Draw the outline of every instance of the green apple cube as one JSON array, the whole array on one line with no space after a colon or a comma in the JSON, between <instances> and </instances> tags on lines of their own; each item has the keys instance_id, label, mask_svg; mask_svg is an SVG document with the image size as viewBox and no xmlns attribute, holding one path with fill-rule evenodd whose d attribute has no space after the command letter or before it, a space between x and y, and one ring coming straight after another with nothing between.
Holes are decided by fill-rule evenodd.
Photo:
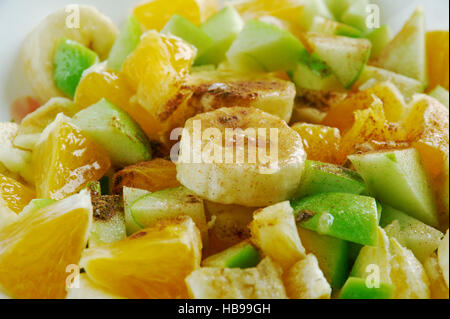
<instances>
[{"instance_id":1,"label":"green apple cube","mask_svg":"<svg viewBox=\"0 0 450 319\"><path fill-rule=\"evenodd\" d=\"M345 12L341 15L340 20L344 23L354 27L364 32L368 30L367 22L367 18L368 14L367 9L369 5L369 0L356 0L349 6Z\"/></svg>"},{"instance_id":2,"label":"green apple cube","mask_svg":"<svg viewBox=\"0 0 450 319\"><path fill-rule=\"evenodd\" d=\"M432 90L429 94L432 97L436 99L448 108L449 108L449 91L440 86L438 86Z\"/></svg>"},{"instance_id":3,"label":"green apple cube","mask_svg":"<svg viewBox=\"0 0 450 319\"><path fill-rule=\"evenodd\" d=\"M366 191L366 185L360 175L354 171L346 168L331 164L307 160L306 162L301 184L298 195L300 198L314 195L322 193L347 193L359 195Z\"/></svg>"},{"instance_id":4,"label":"green apple cube","mask_svg":"<svg viewBox=\"0 0 450 319\"><path fill-rule=\"evenodd\" d=\"M308 65L304 63L298 63L296 67L291 75L292 80L296 85L297 88L310 90L325 91L343 91L344 88L337 78L328 67L324 71L326 72L319 72L313 69Z\"/></svg>"},{"instance_id":5,"label":"green apple cube","mask_svg":"<svg viewBox=\"0 0 450 319\"><path fill-rule=\"evenodd\" d=\"M195 47L197 50L197 56L202 56L205 51L212 46L214 42L202 29L191 22L187 19L179 15L175 14L161 31L162 34L171 35L178 37L184 40Z\"/></svg>"},{"instance_id":6,"label":"green apple cube","mask_svg":"<svg viewBox=\"0 0 450 319\"><path fill-rule=\"evenodd\" d=\"M310 32L314 32L333 35L350 37L353 38L359 38L363 36L363 33L359 30L351 26L321 17L322 16L316 16L313 21L312 25L309 29Z\"/></svg>"},{"instance_id":7,"label":"green apple cube","mask_svg":"<svg viewBox=\"0 0 450 319\"><path fill-rule=\"evenodd\" d=\"M141 230L142 228L135 220L132 214L131 209L132 205L139 199L151 193L145 190L138 189L126 187L124 187L123 190L124 214L125 212L125 222L127 234L129 236Z\"/></svg>"},{"instance_id":8,"label":"green apple cube","mask_svg":"<svg viewBox=\"0 0 450 319\"><path fill-rule=\"evenodd\" d=\"M234 246L222 252L207 258L202 262L202 267L234 268L249 268L256 267L261 260L261 256L257 249L249 242L245 241Z\"/></svg>"},{"instance_id":9,"label":"green apple cube","mask_svg":"<svg viewBox=\"0 0 450 319\"><path fill-rule=\"evenodd\" d=\"M196 58L195 65L217 65L226 59L226 53L244 26L244 22L238 12L231 6L226 6L226 7L206 21L201 27L201 29L213 42L209 47L205 49L203 53Z\"/></svg>"},{"instance_id":10,"label":"green apple cube","mask_svg":"<svg viewBox=\"0 0 450 319\"><path fill-rule=\"evenodd\" d=\"M349 6L357 0L325 0L325 4L326 4L330 11L338 21L340 20L343 13L347 10Z\"/></svg>"},{"instance_id":11,"label":"green apple cube","mask_svg":"<svg viewBox=\"0 0 450 319\"><path fill-rule=\"evenodd\" d=\"M371 59L375 59L379 57L379 56L383 50L392 39L392 37L393 37L391 28L387 25L383 25L378 28L376 28L371 31L365 36L371 41L372 45Z\"/></svg>"},{"instance_id":12,"label":"green apple cube","mask_svg":"<svg viewBox=\"0 0 450 319\"><path fill-rule=\"evenodd\" d=\"M350 88L360 75L370 56L371 44L369 40L365 39L357 39L345 37L330 35L315 33L305 33L305 39L316 55L329 66L345 88Z\"/></svg>"},{"instance_id":13,"label":"green apple cube","mask_svg":"<svg viewBox=\"0 0 450 319\"><path fill-rule=\"evenodd\" d=\"M299 234L302 243L308 253L314 254L317 258L320 268L323 272L325 277L330 284L333 290L341 288L348 276L349 270L349 242L329 236L321 235L313 231L299 227Z\"/></svg>"},{"instance_id":14,"label":"green apple cube","mask_svg":"<svg viewBox=\"0 0 450 319\"><path fill-rule=\"evenodd\" d=\"M314 21L315 17L319 16L320 17L326 18L330 20L334 20L334 17L327 6L323 0L304 0L303 3L302 10L300 16L300 25L306 30L310 29Z\"/></svg>"},{"instance_id":15,"label":"green apple cube","mask_svg":"<svg viewBox=\"0 0 450 319\"><path fill-rule=\"evenodd\" d=\"M135 16L130 15L121 30L111 50L108 58L107 67L112 70L120 72L123 64L128 55L135 50L139 43L140 43L140 39L143 33L139 22Z\"/></svg>"},{"instance_id":16,"label":"green apple cube","mask_svg":"<svg viewBox=\"0 0 450 319\"><path fill-rule=\"evenodd\" d=\"M261 21L251 20L246 23L243 30L238 36L227 53L228 59L232 68L241 71L266 71L268 72L294 69L302 56L308 55L305 48L301 42L290 33L275 26Z\"/></svg>"},{"instance_id":17,"label":"green apple cube","mask_svg":"<svg viewBox=\"0 0 450 319\"><path fill-rule=\"evenodd\" d=\"M94 51L90 50L78 42L70 40L66 38L62 38L59 42L56 48L53 60L53 64L54 70L53 74L56 87L68 96L72 98L74 97L76 89L81 79L83 72L96 63L97 63L99 59L97 55Z\"/></svg>"},{"instance_id":18,"label":"green apple cube","mask_svg":"<svg viewBox=\"0 0 450 319\"><path fill-rule=\"evenodd\" d=\"M150 144L146 136L142 130L131 118L128 114L110 102L103 98L101 101L81 111L74 116L73 123L88 135L93 140L105 149L110 156L112 163L116 166L123 167L151 159L151 151Z\"/></svg>"},{"instance_id":19,"label":"green apple cube","mask_svg":"<svg viewBox=\"0 0 450 319\"><path fill-rule=\"evenodd\" d=\"M371 299L392 299L394 295L395 288L392 284L380 283L378 287L368 287L365 279L360 278L350 277L346 282L340 293L339 298L342 299L358 299L362 300Z\"/></svg>"},{"instance_id":20,"label":"green apple cube","mask_svg":"<svg viewBox=\"0 0 450 319\"><path fill-rule=\"evenodd\" d=\"M369 190L378 200L402 211L420 220L425 223L434 227L438 226L437 210L434 195L418 151L414 149L380 152L349 156L350 160L358 172L363 178L368 186Z\"/></svg>"},{"instance_id":21,"label":"green apple cube","mask_svg":"<svg viewBox=\"0 0 450 319\"><path fill-rule=\"evenodd\" d=\"M379 57L376 61L376 65L381 67L417 80L425 84L427 83L427 67L426 52L425 35L426 31L425 20L425 15L423 11L423 7L419 6L400 31L381 53Z\"/></svg>"},{"instance_id":22,"label":"green apple cube","mask_svg":"<svg viewBox=\"0 0 450 319\"><path fill-rule=\"evenodd\" d=\"M440 242L444 235L442 232L406 214L387 205L383 205L383 209L380 224L385 230L390 237L395 237L402 245L411 250L419 261L424 262L439 246Z\"/></svg>"},{"instance_id":23,"label":"green apple cube","mask_svg":"<svg viewBox=\"0 0 450 319\"><path fill-rule=\"evenodd\" d=\"M291 202L298 225L304 228L315 231L320 234L325 235L364 245L372 246L376 246L378 242L377 227L378 229L378 214L377 203L374 198L365 196L343 193L324 193L297 200Z\"/></svg>"}]
</instances>

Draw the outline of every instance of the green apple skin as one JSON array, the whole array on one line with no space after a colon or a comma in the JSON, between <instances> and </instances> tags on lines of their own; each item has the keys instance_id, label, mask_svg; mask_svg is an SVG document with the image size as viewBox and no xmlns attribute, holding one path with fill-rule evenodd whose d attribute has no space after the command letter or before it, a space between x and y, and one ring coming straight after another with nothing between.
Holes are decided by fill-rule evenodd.
<instances>
[{"instance_id":1,"label":"green apple skin","mask_svg":"<svg viewBox=\"0 0 450 319\"><path fill-rule=\"evenodd\" d=\"M380 226L384 228L387 234L391 237L395 237L402 245L411 250L419 261L423 262L438 248L442 238L444 237L444 234L438 230L406 214L387 205L383 205L383 210L380 223Z\"/></svg>"},{"instance_id":2,"label":"green apple skin","mask_svg":"<svg viewBox=\"0 0 450 319\"><path fill-rule=\"evenodd\" d=\"M201 26L201 30L214 42L209 47L205 49L203 53L198 55L194 64L195 66L204 65L217 65L226 59L226 53L233 43L244 26L244 22L238 12L231 6L226 6L226 7L210 18Z\"/></svg>"},{"instance_id":3,"label":"green apple skin","mask_svg":"<svg viewBox=\"0 0 450 319\"><path fill-rule=\"evenodd\" d=\"M366 280L361 278L350 277L346 282L339 295L339 299L363 299L361 300L370 299L392 299L394 295L395 288L392 284L380 283L379 288L371 288L367 287Z\"/></svg>"},{"instance_id":4,"label":"green apple skin","mask_svg":"<svg viewBox=\"0 0 450 319\"><path fill-rule=\"evenodd\" d=\"M313 25L315 17L319 16L330 20L334 20L334 17L327 6L323 0L304 0L302 11L300 17L300 24L305 30L309 30L312 25Z\"/></svg>"},{"instance_id":5,"label":"green apple skin","mask_svg":"<svg viewBox=\"0 0 450 319\"><path fill-rule=\"evenodd\" d=\"M358 39L324 34L312 33L306 33L304 37L305 40L312 49L314 54L327 64L345 88L350 88L359 77L370 56L371 48L371 44L369 40L365 39Z\"/></svg>"},{"instance_id":6,"label":"green apple skin","mask_svg":"<svg viewBox=\"0 0 450 319\"><path fill-rule=\"evenodd\" d=\"M291 203L299 226L311 230L315 231L321 234L364 245L372 246L376 246L378 242L378 215L377 204L374 198L358 195L343 193L324 193L292 201Z\"/></svg>"},{"instance_id":7,"label":"green apple skin","mask_svg":"<svg viewBox=\"0 0 450 319\"><path fill-rule=\"evenodd\" d=\"M371 153L359 155L352 155L348 157L358 172L366 182L370 192L381 202L407 213L425 223L434 227L439 226L435 198L425 170L421 161L418 151L414 149L392 151Z\"/></svg>"},{"instance_id":8,"label":"green apple skin","mask_svg":"<svg viewBox=\"0 0 450 319\"><path fill-rule=\"evenodd\" d=\"M301 241L307 252L315 255L318 260L320 268L323 272L325 277L334 291L342 287L349 274L349 242L329 236L321 235L313 231L300 227L299 228L299 234Z\"/></svg>"},{"instance_id":9,"label":"green apple skin","mask_svg":"<svg viewBox=\"0 0 450 319\"><path fill-rule=\"evenodd\" d=\"M325 0L325 2L330 11L338 21L340 21L342 16L351 4L358 0Z\"/></svg>"},{"instance_id":10,"label":"green apple skin","mask_svg":"<svg viewBox=\"0 0 450 319\"><path fill-rule=\"evenodd\" d=\"M103 98L101 101L81 111L74 116L73 123L89 136L93 140L105 149L110 156L112 163L118 167L123 167L151 159L151 149L150 144L146 136L142 130L131 118L128 114L110 102Z\"/></svg>"},{"instance_id":11,"label":"green apple skin","mask_svg":"<svg viewBox=\"0 0 450 319\"><path fill-rule=\"evenodd\" d=\"M296 67L292 73L291 71L291 77L297 88L313 90L324 91L343 91L344 88L337 78L332 72L324 74L313 70L307 65L303 63L298 63Z\"/></svg>"},{"instance_id":12,"label":"green apple skin","mask_svg":"<svg viewBox=\"0 0 450 319\"><path fill-rule=\"evenodd\" d=\"M127 234L129 236L141 230L143 227L138 224L132 215L131 208L134 203L141 198L151 193L148 191L139 189L124 187L123 190L124 214L125 212L125 222Z\"/></svg>"},{"instance_id":13,"label":"green apple skin","mask_svg":"<svg viewBox=\"0 0 450 319\"><path fill-rule=\"evenodd\" d=\"M449 106L449 91L445 89L441 86L438 86L432 90L429 94L430 96L434 98L447 107L448 110Z\"/></svg>"},{"instance_id":14,"label":"green apple skin","mask_svg":"<svg viewBox=\"0 0 450 319\"><path fill-rule=\"evenodd\" d=\"M55 203L57 201L50 199L33 199L23 210L21 213L22 215L25 214L35 212L41 209L51 205Z\"/></svg>"},{"instance_id":15,"label":"green apple skin","mask_svg":"<svg viewBox=\"0 0 450 319\"><path fill-rule=\"evenodd\" d=\"M363 33L359 30L355 28L345 24L335 21L324 18L320 16L316 16L314 19L312 24L309 30L310 32L314 32L333 35L339 36L343 36L355 38L359 38L363 36Z\"/></svg>"},{"instance_id":16,"label":"green apple skin","mask_svg":"<svg viewBox=\"0 0 450 319\"><path fill-rule=\"evenodd\" d=\"M366 11L369 4L369 0L355 0L340 17L340 21L344 23L354 27L366 33L368 29L366 20L367 20L368 11Z\"/></svg>"},{"instance_id":17,"label":"green apple skin","mask_svg":"<svg viewBox=\"0 0 450 319\"><path fill-rule=\"evenodd\" d=\"M194 24L187 19L179 15L175 14L161 31L162 34L171 35L178 37L184 40L195 47L197 50L197 56L202 56L205 51L214 44L213 40L199 27Z\"/></svg>"},{"instance_id":18,"label":"green apple skin","mask_svg":"<svg viewBox=\"0 0 450 319\"><path fill-rule=\"evenodd\" d=\"M359 174L352 170L346 168L331 164L307 160L306 162L301 184L298 195L301 198L322 193L347 193L359 195L366 191L366 186L364 181Z\"/></svg>"},{"instance_id":19,"label":"green apple skin","mask_svg":"<svg viewBox=\"0 0 450 319\"><path fill-rule=\"evenodd\" d=\"M261 21L251 20L246 23L244 28L233 43L227 54L228 59L232 68L239 71L245 71L254 72L265 71L269 72L287 70L291 70L295 68L300 58L308 54L302 43L290 33L275 26Z\"/></svg>"},{"instance_id":20,"label":"green apple skin","mask_svg":"<svg viewBox=\"0 0 450 319\"><path fill-rule=\"evenodd\" d=\"M202 266L203 267L234 268L249 268L256 267L261 260L261 256L257 249L253 247L253 245L247 241L245 241L234 246L222 252L215 255L209 257L203 261Z\"/></svg>"},{"instance_id":21,"label":"green apple skin","mask_svg":"<svg viewBox=\"0 0 450 319\"><path fill-rule=\"evenodd\" d=\"M392 39L393 35L392 34L392 29L387 25L383 25L378 28L374 29L371 31L367 33L366 38L370 40L372 44L372 46L371 59L375 59L379 57L379 56L383 50Z\"/></svg>"},{"instance_id":22,"label":"green apple skin","mask_svg":"<svg viewBox=\"0 0 450 319\"><path fill-rule=\"evenodd\" d=\"M81 79L83 72L94 64L99 61L97 54L75 41L70 40L66 38L62 38L57 45L53 60L54 74L54 79L56 87L68 96L72 98L74 97L76 89Z\"/></svg>"},{"instance_id":23,"label":"green apple skin","mask_svg":"<svg viewBox=\"0 0 450 319\"><path fill-rule=\"evenodd\" d=\"M140 39L143 33L139 22L135 16L131 14L128 18L124 25L120 31L119 35L114 44L111 50L109 55L107 64L107 68L114 71L121 72L122 66L128 55L134 51L140 42Z\"/></svg>"}]
</instances>

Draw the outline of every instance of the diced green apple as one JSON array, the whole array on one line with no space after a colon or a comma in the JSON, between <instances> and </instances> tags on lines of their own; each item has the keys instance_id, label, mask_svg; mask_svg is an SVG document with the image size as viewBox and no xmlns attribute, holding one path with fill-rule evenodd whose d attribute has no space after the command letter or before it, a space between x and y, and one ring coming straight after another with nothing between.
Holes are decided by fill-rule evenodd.
<instances>
[{"instance_id":1,"label":"diced green apple","mask_svg":"<svg viewBox=\"0 0 450 319\"><path fill-rule=\"evenodd\" d=\"M334 20L334 17L323 0L304 0L303 3L302 9L300 17L300 24L305 30L309 30L313 23L315 17L319 16L320 17L326 18L330 20Z\"/></svg>"},{"instance_id":2,"label":"diced green apple","mask_svg":"<svg viewBox=\"0 0 450 319\"><path fill-rule=\"evenodd\" d=\"M194 46L197 50L197 56L202 56L205 51L212 46L214 42L202 29L191 22L187 19L175 13L166 25L162 30L161 33L168 35L172 35L180 38L184 40Z\"/></svg>"},{"instance_id":3,"label":"diced green apple","mask_svg":"<svg viewBox=\"0 0 450 319\"><path fill-rule=\"evenodd\" d=\"M369 0L357 0L350 4L350 5L342 15L341 14L340 20L344 23L354 27L364 32L368 31L367 20L366 22L368 14L367 9L369 4Z\"/></svg>"},{"instance_id":4,"label":"diced green apple","mask_svg":"<svg viewBox=\"0 0 450 319\"><path fill-rule=\"evenodd\" d=\"M392 299L394 295L395 288L392 284L380 283L378 287L368 287L365 279L353 277L350 277L345 284L340 293L339 298L342 299Z\"/></svg>"},{"instance_id":5,"label":"diced green apple","mask_svg":"<svg viewBox=\"0 0 450 319\"><path fill-rule=\"evenodd\" d=\"M358 0L325 0L325 2L330 11L335 17L338 21L340 20L343 13L347 10L349 6Z\"/></svg>"},{"instance_id":6,"label":"diced green apple","mask_svg":"<svg viewBox=\"0 0 450 319\"><path fill-rule=\"evenodd\" d=\"M370 56L371 44L367 39L359 39L314 33L305 33L305 39L316 55L329 66L334 73L343 85L347 88L351 87L352 85L359 77Z\"/></svg>"},{"instance_id":7,"label":"diced green apple","mask_svg":"<svg viewBox=\"0 0 450 319\"><path fill-rule=\"evenodd\" d=\"M234 268L249 268L257 266L261 260L261 255L253 246L250 242L245 241L215 255L209 257L202 262L202 267Z\"/></svg>"},{"instance_id":8,"label":"diced green apple","mask_svg":"<svg viewBox=\"0 0 450 319\"><path fill-rule=\"evenodd\" d=\"M375 59L379 57L379 56L383 50L392 39L392 37L393 37L391 28L387 25L383 25L378 28L376 28L371 31L365 36L371 41L372 45L371 59Z\"/></svg>"},{"instance_id":9,"label":"diced green apple","mask_svg":"<svg viewBox=\"0 0 450 319\"><path fill-rule=\"evenodd\" d=\"M301 241L307 252L315 255L318 260L320 268L323 272L332 289L340 289L344 283L349 273L349 242L329 236L321 235L313 231L299 227L299 234Z\"/></svg>"},{"instance_id":10,"label":"diced green apple","mask_svg":"<svg viewBox=\"0 0 450 319\"><path fill-rule=\"evenodd\" d=\"M326 34L356 38L359 38L363 36L363 33L359 30L351 26L318 16L317 15L314 19L312 24L308 31Z\"/></svg>"},{"instance_id":11,"label":"diced green apple","mask_svg":"<svg viewBox=\"0 0 450 319\"><path fill-rule=\"evenodd\" d=\"M142 228L135 220L132 214L131 209L132 205L139 199L151 193L148 191L134 188L124 187L123 190L123 198L124 204L125 220L127 235L131 235L142 229Z\"/></svg>"},{"instance_id":12,"label":"diced green apple","mask_svg":"<svg viewBox=\"0 0 450 319\"><path fill-rule=\"evenodd\" d=\"M114 165L122 167L151 159L151 149L150 144L145 134L142 130L131 118L128 114L110 102L103 98L101 101L81 111L74 116L73 123L84 131L90 137L108 152Z\"/></svg>"},{"instance_id":13,"label":"diced green apple","mask_svg":"<svg viewBox=\"0 0 450 319\"><path fill-rule=\"evenodd\" d=\"M425 15L422 7L420 5L416 10L400 31L381 53L379 57L376 61L376 65L392 71L415 79L425 84L427 83L427 68L425 42L425 34L426 30L425 23Z\"/></svg>"},{"instance_id":14,"label":"diced green apple","mask_svg":"<svg viewBox=\"0 0 450 319\"><path fill-rule=\"evenodd\" d=\"M143 33L139 22L135 16L131 14L128 18L121 30L111 50L108 58L107 67L112 70L117 71L121 71L122 66L125 60L130 53L134 51L140 42L141 35Z\"/></svg>"},{"instance_id":15,"label":"diced green apple","mask_svg":"<svg viewBox=\"0 0 450 319\"><path fill-rule=\"evenodd\" d=\"M54 75L54 79L56 87L68 96L72 98L74 97L76 89L81 79L83 72L97 62L99 59L96 53L77 42L66 38L62 38L57 46L53 59Z\"/></svg>"},{"instance_id":16,"label":"diced green apple","mask_svg":"<svg viewBox=\"0 0 450 319\"><path fill-rule=\"evenodd\" d=\"M232 68L241 71L268 71L268 72L294 69L302 56L308 55L305 48L301 42L290 33L275 26L261 21L251 20L246 23L244 28L233 43L227 54L230 64Z\"/></svg>"},{"instance_id":17,"label":"diced green apple","mask_svg":"<svg viewBox=\"0 0 450 319\"><path fill-rule=\"evenodd\" d=\"M292 74L292 79L295 84L297 88L312 90L323 91L343 91L344 88L337 78L328 67L321 72L312 69L311 67L304 63L298 63Z\"/></svg>"},{"instance_id":18,"label":"diced green apple","mask_svg":"<svg viewBox=\"0 0 450 319\"><path fill-rule=\"evenodd\" d=\"M326 235L364 245L372 246L376 246L378 241L377 231L378 223L378 214L377 203L374 198L370 197L343 193L323 193L298 200L294 200L291 204L294 210L297 222L301 227L318 232L320 234Z\"/></svg>"},{"instance_id":19,"label":"diced green apple","mask_svg":"<svg viewBox=\"0 0 450 319\"><path fill-rule=\"evenodd\" d=\"M346 168L331 164L307 160L306 162L301 184L298 195L300 198L314 195L322 193L347 193L359 195L366 191L366 185L360 175L354 171Z\"/></svg>"},{"instance_id":20,"label":"diced green apple","mask_svg":"<svg viewBox=\"0 0 450 319\"><path fill-rule=\"evenodd\" d=\"M432 97L436 99L448 108L449 108L449 91L440 86L438 86L432 90L429 94Z\"/></svg>"},{"instance_id":21,"label":"diced green apple","mask_svg":"<svg viewBox=\"0 0 450 319\"><path fill-rule=\"evenodd\" d=\"M238 12L231 6L226 6L226 7L210 18L201 26L201 30L206 33L213 42L202 54L197 56L195 63L195 65L211 65L209 64L217 65L226 59L226 53L244 26L244 22Z\"/></svg>"},{"instance_id":22,"label":"diced green apple","mask_svg":"<svg viewBox=\"0 0 450 319\"><path fill-rule=\"evenodd\" d=\"M438 221L436 204L433 192L426 173L417 150L412 149L371 153L359 155L352 155L348 157L358 172L363 178L368 186L369 190L378 200L402 211L434 227L438 226Z\"/></svg>"}]
</instances>

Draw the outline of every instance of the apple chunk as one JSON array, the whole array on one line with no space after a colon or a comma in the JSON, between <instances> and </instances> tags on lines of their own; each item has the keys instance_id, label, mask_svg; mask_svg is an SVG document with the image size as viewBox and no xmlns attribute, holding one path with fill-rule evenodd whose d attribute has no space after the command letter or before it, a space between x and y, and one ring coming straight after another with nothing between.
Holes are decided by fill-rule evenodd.
<instances>
[{"instance_id":1,"label":"apple chunk","mask_svg":"<svg viewBox=\"0 0 450 319\"><path fill-rule=\"evenodd\" d=\"M209 257L202 262L202 267L234 268L247 268L256 267L261 260L261 255L253 246L250 242L244 241L222 252L215 255Z\"/></svg>"},{"instance_id":2,"label":"apple chunk","mask_svg":"<svg viewBox=\"0 0 450 319\"><path fill-rule=\"evenodd\" d=\"M392 299L394 295L395 288L392 284L380 283L379 287L368 287L365 279L352 277L347 280L347 281L341 291L339 297L341 299Z\"/></svg>"}]
</instances>

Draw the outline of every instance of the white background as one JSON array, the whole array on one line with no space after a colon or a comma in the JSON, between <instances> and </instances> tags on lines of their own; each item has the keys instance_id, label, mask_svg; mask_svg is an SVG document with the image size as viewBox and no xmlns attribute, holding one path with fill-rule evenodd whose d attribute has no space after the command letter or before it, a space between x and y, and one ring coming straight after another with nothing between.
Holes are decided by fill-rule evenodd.
<instances>
[{"instance_id":1,"label":"white background","mask_svg":"<svg viewBox=\"0 0 450 319\"><path fill-rule=\"evenodd\" d=\"M1 43L0 50L0 121L9 121L9 106L14 99L30 93L26 82L23 77L21 66L18 59L18 55L21 43L27 34L49 13L70 3L92 4L114 20L117 25L121 24L132 8L140 0L84 0L80 1L74 0L0 0L0 39ZM372 2L381 4L383 23L387 22L397 31L419 3L423 3L427 13L427 21L428 29L449 29L449 0L373 0Z\"/></svg>"}]
</instances>

